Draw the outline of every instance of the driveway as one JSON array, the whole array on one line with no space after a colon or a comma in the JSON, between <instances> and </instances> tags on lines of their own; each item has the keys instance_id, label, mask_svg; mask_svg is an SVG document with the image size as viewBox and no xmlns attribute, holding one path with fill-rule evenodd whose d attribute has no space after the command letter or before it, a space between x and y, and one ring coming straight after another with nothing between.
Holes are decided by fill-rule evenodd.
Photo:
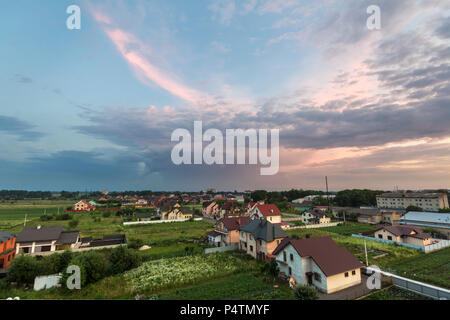
<instances>
[{"instance_id":1,"label":"driveway","mask_svg":"<svg viewBox=\"0 0 450 320\"><path fill-rule=\"evenodd\" d=\"M366 295L371 292L371 290L367 288L366 283L368 277L364 275L363 274L361 278L361 282L359 285L353 286L343 290L336 292L337 293L327 294L319 293L319 300L353 300L362 296Z\"/></svg>"}]
</instances>

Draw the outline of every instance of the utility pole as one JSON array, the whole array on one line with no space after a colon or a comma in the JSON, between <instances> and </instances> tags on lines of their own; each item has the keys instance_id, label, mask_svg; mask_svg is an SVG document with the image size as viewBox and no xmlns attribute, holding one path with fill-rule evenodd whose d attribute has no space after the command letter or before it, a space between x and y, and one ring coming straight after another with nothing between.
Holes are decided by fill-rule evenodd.
<instances>
[{"instance_id":1,"label":"utility pole","mask_svg":"<svg viewBox=\"0 0 450 320\"><path fill-rule=\"evenodd\" d=\"M364 244L365 254L366 260L366 264L367 268L369 266L368 261L368 256L367 252L366 239L364 239Z\"/></svg>"},{"instance_id":2,"label":"utility pole","mask_svg":"<svg viewBox=\"0 0 450 320\"><path fill-rule=\"evenodd\" d=\"M328 211L330 208L329 198L328 189L328 183L327 176L325 176L326 184L326 195L327 199Z\"/></svg>"}]
</instances>

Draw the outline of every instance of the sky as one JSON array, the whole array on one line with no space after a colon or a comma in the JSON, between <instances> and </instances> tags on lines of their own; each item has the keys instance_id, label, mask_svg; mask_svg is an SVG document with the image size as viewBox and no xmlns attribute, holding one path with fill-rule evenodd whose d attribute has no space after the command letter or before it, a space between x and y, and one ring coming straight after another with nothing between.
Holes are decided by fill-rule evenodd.
<instances>
[{"instance_id":1,"label":"sky","mask_svg":"<svg viewBox=\"0 0 450 320\"><path fill-rule=\"evenodd\" d=\"M443 0L313 0L224 0L168 1L138 0L132 1L16 0L3 2L0 16L0 189L53 190L168 190L196 191L208 188L235 190L310 188L324 190L327 175L330 189L364 188L390 190L403 189L450 188L450 2ZM260 165L173 165L171 133L178 128L193 130L193 121L202 121L204 129L280 129L280 168L276 175L260 176ZM81 10L81 30L69 30L66 26L69 5L78 5ZM369 30L366 25L370 4L380 7L381 26L380 30Z\"/></svg>"}]
</instances>

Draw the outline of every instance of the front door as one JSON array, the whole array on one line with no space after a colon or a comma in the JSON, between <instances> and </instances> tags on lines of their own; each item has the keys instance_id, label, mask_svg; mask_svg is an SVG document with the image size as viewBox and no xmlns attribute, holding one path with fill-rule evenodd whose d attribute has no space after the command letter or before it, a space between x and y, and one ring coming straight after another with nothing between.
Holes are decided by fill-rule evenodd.
<instances>
[{"instance_id":1,"label":"front door","mask_svg":"<svg viewBox=\"0 0 450 320\"><path fill-rule=\"evenodd\" d=\"M307 275L307 281L309 285L312 285L312 275L313 274L309 273Z\"/></svg>"}]
</instances>

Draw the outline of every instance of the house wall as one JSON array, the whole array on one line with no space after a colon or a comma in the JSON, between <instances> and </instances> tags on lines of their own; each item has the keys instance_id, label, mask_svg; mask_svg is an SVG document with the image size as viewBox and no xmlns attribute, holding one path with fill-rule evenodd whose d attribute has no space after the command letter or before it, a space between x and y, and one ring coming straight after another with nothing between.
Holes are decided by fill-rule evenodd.
<instances>
[{"instance_id":1,"label":"house wall","mask_svg":"<svg viewBox=\"0 0 450 320\"><path fill-rule=\"evenodd\" d=\"M378 239L388 240L393 241L399 242L403 242L400 236L396 236L388 231L382 229L374 233L374 237ZM380 239L379 235L383 236ZM391 239L388 238L390 235Z\"/></svg>"},{"instance_id":2,"label":"house wall","mask_svg":"<svg viewBox=\"0 0 450 320\"><path fill-rule=\"evenodd\" d=\"M304 270L302 258L298 254L294 247L289 244L276 256L276 260L278 264L280 272L281 272L295 279L297 284L302 284L306 283L304 275ZM286 260L284 260L284 253L282 252L286 252ZM290 258L291 253L293 257L293 261ZM289 266L291 269L291 274L289 274Z\"/></svg>"},{"instance_id":3,"label":"house wall","mask_svg":"<svg viewBox=\"0 0 450 320\"><path fill-rule=\"evenodd\" d=\"M421 239L408 236L409 237L405 237L404 242L405 243L421 246L431 245L431 239L429 238L425 239Z\"/></svg>"},{"instance_id":4,"label":"house wall","mask_svg":"<svg viewBox=\"0 0 450 320\"><path fill-rule=\"evenodd\" d=\"M35 253L42 252L42 247L50 246L50 252L55 251L56 251L56 240L52 240L54 241L41 242L23 243L16 243L16 255L20 253L23 253L23 249L25 248L29 248L29 254L31 253Z\"/></svg>"},{"instance_id":5,"label":"house wall","mask_svg":"<svg viewBox=\"0 0 450 320\"><path fill-rule=\"evenodd\" d=\"M348 277L345 277L345 272L331 276L328 277L326 281L327 289L326 293L327 292L328 294L339 291L352 286L357 285L361 283L361 269L356 269L352 270L348 270ZM352 274L352 271L355 271L355 275Z\"/></svg>"},{"instance_id":6,"label":"house wall","mask_svg":"<svg viewBox=\"0 0 450 320\"><path fill-rule=\"evenodd\" d=\"M2 243L0 243L0 269L5 269L9 267L12 263L12 262L16 255L16 253L15 249L16 243L15 244L16 239L17 238L13 237L12 238Z\"/></svg>"},{"instance_id":7,"label":"house wall","mask_svg":"<svg viewBox=\"0 0 450 320\"><path fill-rule=\"evenodd\" d=\"M317 265L314 261L314 260L308 257L307 259L305 256L304 260L308 259L310 263L311 267L311 272L319 274L320 280L316 280L314 275L313 273L312 280L312 284L319 290L326 293L329 293L327 289L328 286L327 281L327 277Z\"/></svg>"}]
</instances>

